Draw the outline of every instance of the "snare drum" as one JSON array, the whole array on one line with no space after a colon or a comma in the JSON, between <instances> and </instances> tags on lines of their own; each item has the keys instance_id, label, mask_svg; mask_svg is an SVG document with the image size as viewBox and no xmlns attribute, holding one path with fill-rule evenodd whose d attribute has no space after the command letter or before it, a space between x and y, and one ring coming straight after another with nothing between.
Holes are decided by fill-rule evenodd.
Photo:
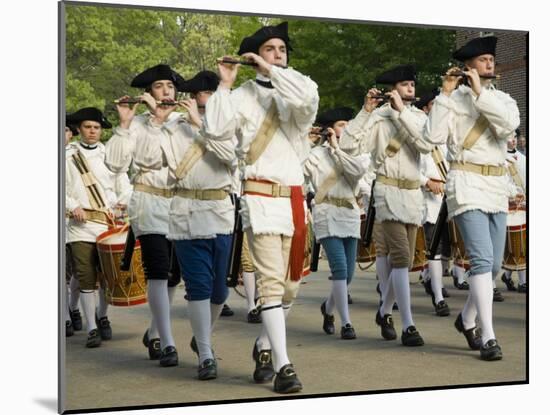
<instances>
[{"instance_id":1,"label":"snare drum","mask_svg":"<svg viewBox=\"0 0 550 415\"><path fill-rule=\"evenodd\" d=\"M128 230L128 226L124 226L111 229L97 236L97 246L104 282L107 301L111 304L117 306L129 306L142 304L147 302L146 291L146 281L142 263L140 243L136 239L132 260L129 271L121 271L120 266L124 251Z\"/></svg>"},{"instance_id":2,"label":"snare drum","mask_svg":"<svg viewBox=\"0 0 550 415\"><path fill-rule=\"evenodd\" d=\"M526 270L526 258L527 236L526 213L524 210L516 210L508 212L507 221L507 231L505 248L503 266L504 269L514 271Z\"/></svg>"},{"instance_id":3,"label":"snare drum","mask_svg":"<svg viewBox=\"0 0 550 415\"><path fill-rule=\"evenodd\" d=\"M456 265L467 270L471 269L470 268L470 264L467 258L464 243L458 228L454 220L449 220L449 229L451 248L452 255L455 266Z\"/></svg>"},{"instance_id":4,"label":"snare drum","mask_svg":"<svg viewBox=\"0 0 550 415\"><path fill-rule=\"evenodd\" d=\"M424 229L421 225L417 230L413 264L410 271L422 271L427 264L426 250L425 247L426 242L425 241L425 236Z\"/></svg>"}]
</instances>

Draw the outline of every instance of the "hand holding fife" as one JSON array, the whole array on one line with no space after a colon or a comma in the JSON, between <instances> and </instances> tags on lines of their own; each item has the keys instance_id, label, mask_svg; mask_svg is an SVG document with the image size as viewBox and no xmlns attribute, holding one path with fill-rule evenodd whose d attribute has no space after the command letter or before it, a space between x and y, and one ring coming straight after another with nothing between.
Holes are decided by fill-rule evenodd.
<instances>
[{"instance_id":1,"label":"hand holding fife","mask_svg":"<svg viewBox=\"0 0 550 415\"><path fill-rule=\"evenodd\" d=\"M454 76L448 75L454 73L461 72L461 69L458 67L453 67L446 71L446 75L442 77L442 85L441 92L449 97L451 94L457 87L462 78L461 76Z\"/></svg>"},{"instance_id":2,"label":"hand holding fife","mask_svg":"<svg viewBox=\"0 0 550 415\"><path fill-rule=\"evenodd\" d=\"M116 101L120 101L116 104L116 108L118 112L120 121L120 126L125 129L129 128L129 126L135 115L137 107L140 103L129 104L122 102L132 97L126 95L121 97Z\"/></svg>"},{"instance_id":3,"label":"hand holding fife","mask_svg":"<svg viewBox=\"0 0 550 415\"><path fill-rule=\"evenodd\" d=\"M389 95L392 108L393 108L399 112L402 112L405 107L405 106L401 97L397 91L398 90L393 90L387 95Z\"/></svg>"},{"instance_id":4,"label":"hand holding fife","mask_svg":"<svg viewBox=\"0 0 550 415\"><path fill-rule=\"evenodd\" d=\"M471 87L472 90L476 96L479 96L481 92L481 82L479 74L476 69L471 68L473 69L465 70L464 73L469 79L469 83Z\"/></svg>"},{"instance_id":5,"label":"hand holding fife","mask_svg":"<svg viewBox=\"0 0 550 415\"><path fill-rule=\"evenodd\" d=\"M336 136L335 130L329 127L327 130L329 133L328 141L330 145L333 149L335 149L339 148L338 144L338 140Z\"/></svg>"},{"instance_id":6,"label":"hand holding fife","mask_svg":"<svg viewBox=\"0 0 550 415\"><path fill-rule=\"evenodd\" d=\"M272 66L272 65L268 63L260 56L254 53L250 52L242 54L242 57L248 60L254 61L254 62L258 65L256 69L259 73L265 76L269 76Z\"/></svg>"},{"instance_id":7,"label":"hand holding fife","mask_svg":"<svg viewBox=\"0 0 550 415\"><path fill-rule=\"evenodd\" d=\"M364 110L369 113L373 111L383 99L379 98L374 98L374 97L382 95L382 92L376 88L371 88L367 93L365 97L364 104Z\"/></svg>"},{"instance_id":8,"label":"hand holding fife","mask_svg":"<svg viewBox=\"0 0 550 415\"><path fill-rule=\"evenodd\" d=\"M179 105L186 109L189 115L191 122L200 128L202 126L202 122L198 107L197 101L194 99L185 99L179 103Z\"/></svg>"},{"instance_id":9,"label":"hand holding fife","mask_svg":"<svg viewBox=\"0 0 550 415\"><path fill-rule=\"evenodd\" d=\"M218 70L220 78L220 85L229 89L231 89L236 79L238 71L240 64L223 63L221 60L218 60ZM229 56L225 56L221 59L234 59Z\"/></svg>"}]
</instances>

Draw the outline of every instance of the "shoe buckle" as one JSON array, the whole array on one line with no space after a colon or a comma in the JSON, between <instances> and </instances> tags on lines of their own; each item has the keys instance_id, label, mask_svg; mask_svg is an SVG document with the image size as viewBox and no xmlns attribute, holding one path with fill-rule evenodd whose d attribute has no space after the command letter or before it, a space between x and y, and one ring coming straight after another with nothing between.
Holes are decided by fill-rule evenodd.
<instances>
[{"instance_id":1,"label":"shoe buckle","mask_svg":"<svg viewBox=\"0 0 550 415\"><path fill-rule=\"evenodd\" d=\"M258 357L258 361L263 364L267 364L271 362L271 353L267 351L261 351Z\"/></svg>"}]
</instances>

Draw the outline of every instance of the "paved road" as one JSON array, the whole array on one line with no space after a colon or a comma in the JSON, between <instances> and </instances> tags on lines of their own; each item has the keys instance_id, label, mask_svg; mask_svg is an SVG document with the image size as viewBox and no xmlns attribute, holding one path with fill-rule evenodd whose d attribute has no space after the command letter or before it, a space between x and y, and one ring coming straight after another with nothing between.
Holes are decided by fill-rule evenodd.
<instances>
[{"instance_id":1,"label":"paved road","mask_svg":"<svg viewBox=\"0 0 550 415\"><path fill-rule=\"evenodd\" d=\"M452 311L450 317L436 317L429 298L419 283L411 283L411 290L414 320L427 345L419 348L404 348L399 341L383 341L374 320L378 298L374 273L358 271L351 288L354 303L350 307L351 316L358 338L351 341L340 340L339 334L328 336L322 331L319 307L330 287L326 261L320 261L320 272L307 277L289 316L287 332L290 357L304 386L302 394L311 394L359 391L526 380L526 295L506 292L500 281L498 285L505 295L505 302L494 304L495 330L504 353L504 360L496 362L481 362L478 353L468 350L464 339L453 327L453 321L465 301L467 292L454 289L451 278L443 278L451 297L447 299ZM111 307L109 313L113 329L113 339L96 349L85 349L85 332L79 332L67 340L66 378L67 382L67 409L77 409L251 398L279 396L272 392L272 385L257 385L252 380L253 362L250 356L253 339L259 334L260 325L246 324L246 302L232 290L228 302L235 311L234 317L220 317L212 343L218 359L218 379L206 382L196 380L196 358L188 346L192 334L187 315L183 286L179 285L173 309L173 329L180 360L179 367L161 368L156 361L148 361L147 350L140 344L149 316L147 305L132 307ZM399 314L395 311L394 318L397 331L401 328ZM416 272L410 279L416 281L418 277Z\"/></svg>"}]
</instances>

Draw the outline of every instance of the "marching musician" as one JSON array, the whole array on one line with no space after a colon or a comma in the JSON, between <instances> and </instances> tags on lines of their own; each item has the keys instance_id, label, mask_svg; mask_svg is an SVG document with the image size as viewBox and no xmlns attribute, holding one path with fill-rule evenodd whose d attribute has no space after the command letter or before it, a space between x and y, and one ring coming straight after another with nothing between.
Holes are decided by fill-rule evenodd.
<instances>
[{"instance_id":1,"label":"marching musician","mask_svg":"<svg viewBox=\"0 0 550 415\"><path fill-rule=\"evenodd\" d=\"M85 346L91 348L100 346L102 340L109 340L112 336L111 326L106 314L107 307L103 292L100 293L100 303L96 315L96 305L95 292L98 281L99 259L96 247L96 237L108 230L108 225L112 220L112 211L118 202L116 192L116 175L105 166L105 147L100 141L102 129L113 127L98 108L88 107L79 110L67 117L67 122L76 126L77 130L81 137L80 141L69 143L66 152L66 206L70 219L67 225L67 242L69 246L72 270L78 281L80 292L80 300L86 321L88 337Z\"/></svg>"},{"instance_id":2,"label":"marching musician","mask_svg":"<svg viewBox=\"0 0 550 415\"><path fill-rule=\"evenodd\" d=\"M341 339L356 339L356 334L351 322L348 307L348 286L354 275L357 250L357 241L360 237L360 208L357 202L359 187L359 181L366 173L362 160L358 157L349 155L339 149L338 140L349 120L353 118L352 108L341 107L331 109L318 116L317 122L329 133L324 143L313 148L304 166L305 177L313 186L315 194L313 210L313 221L316 240L320 242L327 256L331 272L332 287L329 296L321 305L321 312L323 316L323 329L328 334L334 334L334 319L333 312L335 307L340 317L341 325Z\"/></svg>"},{"instance_id":3,"label":"marching musician","mask_svg":"<svg viewBox=\"0 0 550 415\"><path fill-rule=\"evenodd\" d=\"M202 126L202 120L204 116L206 103L210 97L216 90L219 83L219 77L215 72L204 70L199 72L192 78L186 81L180 92L190 93L190 99L184 99L181 104L187 112L187 119L194 129L199 130ZM219 316L232 316L235 312L225 303ZM234 176L238 173L235 171Z\"/></svg>"},{"instance_id":4,"label":"marching musician","mask_svg":"<svg viewBox=\"0 0 550 415\"><path fill-rule=\"evenodd\" d=\"M515 188L511 194L515 194L511 204L516 208L525 203L526 175L526 157L517 148L518 139L521 135L519 127L515 132L515 136L508 138L508 145L506 161L508 161L511 185ZM501 277L506 286L509 291L516 291L523 293L527 293L526 269L518 270L518 287L516 288L512 279L512 270L505 270Z\"/></svg>"},{"instance_id":5,"label":"marching musician","mask_svg":"<svg viewBox=\"0 0 550 415\"><path fill-rule=\"evenodd\" d=\"M453 76L459 68L451 68L443 78L441 93L435 100L425 130L425 137L434 144L447 144L450 169L447 179L446 189L449 218L454 218L462 236L471 266L469 280L470 290L465 306L454 323L457 330L463 333L471 349L480 349L481 360L498 360L503 357L493 329L492 316L493 286L492 275L500 271L504 249L506 229L506 214L508 210L508 190L506 172L506 153L507 139L519 125L519 112L516 102L507 94L498 90L493 86L489 77L494 76L497 37L489 36L473 39L454 52L453 58L464 63L466 67L461 76ZM481 331L481 340L476 329L476 315L479 320ZM461 78L465 84L459 85Z\"/></svg>"},{"instance_id":6,"label":"marching musician","mask_svg":"<svg viewBox=\"0 0 550 415\"><path fill-rule=\"evenodd\" d=\"M231 92L240 65L219 63L220 85L208 102L203 126L205 137L220 140L231 140L235 133L239 139L237 155L245 163L242 170L243 190L241 214L256 270L258 298L261 309L263 330L253 346L253 357L257 365L253 377L256 382L269 382L275 374L274 391L280 393L298 392L303 387L287 354L285 319L299 288L304 262L306 238L306 219L303 189L304 178L301 164L306 160L310 147L308 135L316 114L319 99L316 85L310 78L287 66L291 48L286 21L276 26L263 27L242 41L238 54L255 65L256 79L248 81Z\"/></svg>"},{"instance_id":7,"label":"marching musician","mask_svg":"<svg viewBox=\"0 0 550 415\"><path fill-rule=\"evenodd\" d=\"M128 213L132 231L140 242L143 266L147 280L147 298L152 317L150 326L144 334L143 343L148 349L150 360L158 360L162 367L176 366L179 362L170 324L170 308L176 287L180 281L180 274L178 262L173 251L172 243L166 239L169 229L169 211L176 179L166 166L157 171L148 168L151 156L148 152L147 145L152 126L160 123L165 129L173 128L181 118L181 113L175 112L176 105L169 105L175 102L177 88L184 82L183 78L168 66L162 64L147 69L135 77L131 83L132 87L144 89L144 93L137 98L138 103L123 104L130 97L126 96L119 98L117 106L120 122L106 146L106 163L111 170L119 174L126 173L131 169L134 173L133 180L134 188L128 206ZM139 101L145 103L149 109L145 112L136 116ZM157 104L157 100L167 105Z\"/></svg>"},{"instance_id":8,"label":"marching musician","mask_svg":"<svg viewBox=\"0 0 550 415\"><path fill-rule=\"evenodd\" d=\"M228 296L226 280L234 223L234 210L231 198L232 176L236 163L235 146L233 141L218 141L205 138L198 130L202 125L203 115L199 113L199 108L204 106L213 91L217 89L218 79L215 73L202 72L180 86L180 91L193 92L193 98L183 101L183 106L187 109L194 126L184 123L162 128L162 124L153 123L151 127L157 131L152 133L148 145L157 147L149 151L151 156L149 168L159 168L164 159L177 181L173 199L171 204L168 239L175 241L175 246L187 292L189 318L194 336L190 345L198 356L198 380L208 380L217 378L217 362L211 346L211 334Z\"/></svg>"},{"instance_id":9,"label":"marching musician","mask_svg":"<svg viewBox=\"0 0 550 415\"><path fill-rule=\"evenodd\" d=\"M363 152L371 153L372 166L377 174L374 189L374 204L376 211L375 221L381 225L373 229L377 255L376 266L382 292L382 304L376 314L376 323L381 326L382 337L390 341L397 337L391 315L394 302L396 299L403 324L401 341L404 346L422 346L424 342L413 321L410 302L410 294L408 270L413 261L417 227L421 224L423 209L423 197L420 188L420 154L430 153L432 146L421 136L426 117L425 113L410 104L414 100L416 79L416 71L413 65L400 65L380 74L376 79L376 83L389 85L393 88L387 95L391 101L372 111L380 101L380 91L374 88L369 91L364 107L350 124L340 140L340 148L352 153Z\"/></svg>"}]
</instances>

